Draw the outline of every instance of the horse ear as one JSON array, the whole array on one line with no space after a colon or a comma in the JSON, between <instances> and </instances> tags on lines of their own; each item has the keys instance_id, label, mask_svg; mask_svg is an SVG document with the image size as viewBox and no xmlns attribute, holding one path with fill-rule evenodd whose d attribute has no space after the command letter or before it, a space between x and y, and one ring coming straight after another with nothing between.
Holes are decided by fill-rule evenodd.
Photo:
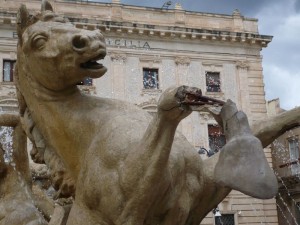
<instances>
[{"instance_id":1,"label":"horse ear","mask_svg":"<svg viewBox=\"0 0 300 225\"><path fill-rule=\"evenodd\" d=\"M22 34L25 29L28 25L29 24L30 16L28 11L25 5L23 4L22 4L19 9L17 15L17 31L19 39L21 39Z\"/></svg>"},{"instance_id":2,"label":"horse ear","mask_svg":"<svg viewBox=\"0 0 300 225\"><path fill-rule=\"evenodd\" d=\"M53 8L51 4L46 0L43 0L42 3L41 8L41 12L47 11L45 10L52 11L53 13Z\"/></svg>"}]
</instances>

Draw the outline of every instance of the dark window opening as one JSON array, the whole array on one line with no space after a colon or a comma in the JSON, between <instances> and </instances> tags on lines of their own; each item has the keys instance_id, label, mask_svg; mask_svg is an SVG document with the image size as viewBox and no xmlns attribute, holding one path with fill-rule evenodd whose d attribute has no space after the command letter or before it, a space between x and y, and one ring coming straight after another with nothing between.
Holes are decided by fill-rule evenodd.
<instances>
[{"instance_id":1,"label":"dark window opening","mask_svg":"<svg viewBox=\"0 0 300 225\"><path fill-rule=\"evenodd\" d=\"M299 161L298 161L300 157L299 150L299 143L298 138L294 137L288 139L288 145L290 154L290 158L291 162L290 163L291 167L291 171L293 175L299 174L300 172Z\"/></svg>"},{"instance_id":2,"label":"dark window opening","mask_svg":"<svg viewBox=\"0 0 300 225\"><path fill-rule=\"evenodd\" d=\"M209 146L210 150L211 150L214 152L218 152L226 143L226 139L222 129L219 125L215 125L209 124L208 126L208 130Z\"/></svg>"},{"instance_id":3,"label":"dark window opening","mask_svg":"<svg viewBox=\"0 0 300 225\"><path fill-rule=\"evenodd\" d=\"M3 82L13 82L14 68L16 61L14 60L3 60Z\"/></svg>"},{"instance_id":4,"label":"dark window opening","mask_svg":"<svg viewBox=\"0 0 300 225\"><path fill-rule=\"evenodd\" d=\"M290 159L295 160L293 159L298 159L299 157L299 142L297 138L292 138L288 139L288 140L290 155Z\"/></svg>"},{"instance_id":5,"label":"dark window opening","mask_svg":"<svg viewBox=\"0 0 300 225\"><path fill-rule=\"evenodd\" d=\"M218 72L206 72L206 88L207 92L221 92L220 79L220 73Z\"/></svg>"},{"instance_id":6,"label":"dark window opening","mask_svg":"<svg viewBox=\"0 0 300 225\"><path fill-rule=\"evenodd\" d=\"M77 84L77 85L81 85L92 86L93 82L92 78L85 78L85 79Z\"/></svg>"},{"instance_id":7,"label":"dark window opening","mask_svg":"<svg viewBox=\"0 0 300 225\"><path fill-rule=\"evenodd\" d=\"M144 89L159 89L158 71L158 69L143 68L143 83Z\"/></svg>"},{"instance_id":8,"label":"dark window opening","mask_svg":"<svg viewBox=\"0 0 300 225\"><path fill-rule=\"evenodd\" d=\"M215 216L215 225L235 225L235 223L234 214L223 214L220 216Z\"/></svg>"},{"instance_id":9,"label":"dark window opening","mask_svg":"<svg viewBox=\"0 0 300 225\"><path fill-rule=\"evenodd\" d=\"M13 32L13 38L18 38L17 32Z\"/></svg>"}]
</instances>

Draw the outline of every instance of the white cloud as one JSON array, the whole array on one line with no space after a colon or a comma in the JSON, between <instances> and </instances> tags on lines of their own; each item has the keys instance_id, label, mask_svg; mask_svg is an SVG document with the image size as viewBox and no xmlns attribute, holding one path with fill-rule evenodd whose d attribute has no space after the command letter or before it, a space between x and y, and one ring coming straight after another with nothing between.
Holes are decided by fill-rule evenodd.
<instances>
[{"instance_id":1,"label":"white cloud","mask_svg":"<svg viewBox=\"0 0 300 225\"><path fill-rule=\"evenodd\" d=\"M268 65L264 67L264 73L269 75L266 79L266 94L269 98L269 100L280 97L281 107L285 109L290 109L296 106L300 106L300 99L299 95L300 91L299 92L300 86L300 70L293 73L290 72L281 67L277 67L276 65Z\"/></svg>"},{"instance_id":2,"label":"white cloud","mask_svg":"<svg viewBox=\"0 0 300 225\"><path fill-rule=\"evenodd\" d=\"M263 52L264 57L263 62L265 82L266 98L269 100L280 97L281 108L290 109L300 105L300 70L298 66L300 62L300 47L298 38L300 34L300 14L295 11L295 0L287 0L273 5L268 5L268 7L263 8L258 12L257 16L259 19L260 33L274 36L273 40Z\"/></svg>"},{"instance_id":3,"label":"white cloud","mask_svg":"<svg viewBox=\"0 0 300 225\"><path fill-rule=\"evenodd\" d=\"M278 34L280 34L279 39L279 40L283 40L284 42L288 42L292 41L295 42L299 42L300 30L300 14L295 14L290 16L285 19L284 23L277 27L276 32Z\"/></svg>"}]
</instances>

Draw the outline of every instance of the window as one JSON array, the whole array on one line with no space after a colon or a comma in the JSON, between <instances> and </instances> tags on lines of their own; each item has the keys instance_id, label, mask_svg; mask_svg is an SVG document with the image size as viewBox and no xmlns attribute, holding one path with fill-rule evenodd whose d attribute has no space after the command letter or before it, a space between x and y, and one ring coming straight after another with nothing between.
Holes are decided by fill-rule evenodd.
<instances>
[{"instance_id":1,"label":"window","mask_svg":"<svg viewBox=\"0 0 300 225\"><path fill-rule=\"evenodd\" d=\"M215 216L215 225L235 225L235 221L234 214L223 214L220 216Z\"/></svg>"},{"instance_id":2,"label":"window","mask_svg":"<svg viewBox=\"0 0 300 225\"><path fill-rule=\"evenodd\" d=\"M292 139L288 139L288 142L290 154L290 159L294 160L299 158L299 143L297 138L290 138Z\"/></svg>"},{"instance_id":3,"label":"window","mask_svg":"<svg viewBox=\"0 0 300 225\"><path fill-rule=\"evenodd\" d=\"M296 137L288 139L288 143L290 155L290 158L291 162L296 162L291 165L291 171L293 175L298 174L300 172L299 163L297 160L299 159L299 142L298 138L294 138Z\"/></svg>"},{"instance_id":4,"label":"window","mask_svg":"<svg viewBox=\"0 0 300 225\"><path fill-rule=\"evenodd\" d=\"M144 89L159 89L158 73L158 69L155 69L143 68L143 83Z\"/></svg>"},{"instance_id":5,"label":"window","mask_svg":"<svg viewBox=\"0 0 300 225\"><path fill-rule=\"evenodd\" d=\"M3 60L3 82L13 82L14 66L16 62L15 60Z\"/></svg>"},{"instance_id":6,"label":"window","mask_svg":"<svg viewBox=\"0 0 300 225\"><path fill-rule=\"evenodd\" d=\"M81 85L92 86L93 82L91 81L93 81L92 78L85 78L85 79L77 84L77 85Z\"/></svg>"},{"instance_id":7,"label":"window","mask_svg":"<svg viewBox=\"0 0 300 225\"><path fill-rule=\"evenodd\" d=\"M211 150L214 152L218 152L226 143L225 135L223 133L222 128L218 125L213 124L209 124L208 126L208 130L209 146L210 150Z\"/></svg>"},{"instance_id":8,"label":"window","mask_svg":"<svg viewBox=\"0 0 300 225\"><path fill-rule=\"evenodd\" d=\"M220 73L218 72L207 72L205 73L206 77L206 88L207 92L221 92L220 81Z\"/></svg>"},{"instance_id":9,"label":"window","mask_svg":"<svg viewBox=\"0 0 300 225\"><path fill-rule=\"evenodd\" d=\"M17 32L13 32L13 38L18 38L18 36Z\"/></svg>"}]
</instances>

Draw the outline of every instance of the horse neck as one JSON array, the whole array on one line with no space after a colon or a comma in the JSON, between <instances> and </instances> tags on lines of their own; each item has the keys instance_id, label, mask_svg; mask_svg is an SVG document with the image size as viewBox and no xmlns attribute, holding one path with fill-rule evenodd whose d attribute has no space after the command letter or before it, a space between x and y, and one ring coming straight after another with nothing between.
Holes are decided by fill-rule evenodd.
<instances>
[{"instance_id":1,"label":"horse neck","mask_svg":"<svg viewBox=\"0 0 300 225\"><path fill-rule=\"evenodd\" d=\"M46 88L32 78L32 76L26 71L21 68L17 65L16 76L16 85L18 90L24 98L26 104L30 107L35 107L36 103L38 108L41 104L50 106L54 107L59 105L60 103L63 104L67 101L69 101L79 96L80 96L80 91L76 86L72 87L59 91L53 91Z\"/></svg>"},{"instance_id":2,"label":"horse neck","mask_svg":"<svg viewBox=\"0 0 300 225\"><path fill-rule=\"evenodd\" d=\"M19 92L25 103L25 108L29 109L32 119L44 137L55 150L63 149L64 143L68 143L68 146L72 146L73 136L69 139L63 140L56 138L62 135L61 130L71 130L68 120L72 118L66 118L66 115L71 115L65 110L75 110L72 108L66 107L68 101L75 102L81 95L79 91L76 87L72 90L67 90L63 92L59 92L53 93L46 89L41 87L38 83L31 79L29 74L26 74L25 71L18 71L16 82L16 85ZM78 173L77 165L80 154L80 152L73 151L73 157L70 157L68 152L58 152L66 161L69 168L76 168L74 173ZM77 107L77 104L69 104L76 107ZM72 123L76 125L78 123Z\"/></svg>"},{"instance_id":3,"label":"horse neck","mask_svg":"<svg viewBox=\"0 0 300 225\"><path fill-rule=\"evenodd\" d=\"M66 120L67 122L66 115L69 111L73 111L78 104L68 104L71 103L78 102L78 99L83 97L76 86L74 88L61 91L51 91L42 86L34 80L31 77L26 71L18 70L18 73L16 81L16 85L20 95L24 101L24 111L27 107L31 113L32 117L34 121L43 132L47 132L59 125L62 126L67 127ZM49 119L51 119L51 123L49 125ZM48 126L44 127L46 123ZM22 104L19 105L22 106ZM73 115L73 113L70 114ZM55 118L55 120L52 119Z\"/></svg>"}]
</instances>

